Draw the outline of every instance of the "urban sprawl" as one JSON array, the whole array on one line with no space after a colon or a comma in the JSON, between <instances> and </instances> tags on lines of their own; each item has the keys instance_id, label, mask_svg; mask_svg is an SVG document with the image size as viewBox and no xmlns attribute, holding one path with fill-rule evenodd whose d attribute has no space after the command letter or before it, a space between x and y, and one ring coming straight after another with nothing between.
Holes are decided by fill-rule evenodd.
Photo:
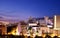
<instances>
[{"instance_id":1,"label":"urban sprawl","mask_svg":"<svg viewBox=\"0 0 60 38\"><path fill-rule=\"evenodd\" d=\"M5 21L1 20L0 23L0 35L2 35L1 38L56 38L60 37L60 16L58 15L53 16L55 17L51 17L45 16L41 18L39 17L40 18L29 17L28 20L23 20L16 22Z\"/></svg>"}]
</instances>

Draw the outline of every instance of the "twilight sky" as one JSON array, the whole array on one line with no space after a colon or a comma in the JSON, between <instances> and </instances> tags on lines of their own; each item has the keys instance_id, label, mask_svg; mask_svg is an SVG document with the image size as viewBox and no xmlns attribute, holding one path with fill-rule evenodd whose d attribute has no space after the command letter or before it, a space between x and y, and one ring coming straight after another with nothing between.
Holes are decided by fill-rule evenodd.
<instances>
[{"instance_id":1,"label":"twilight sky","mask_svg":"<svg viewBox=\"0 0 60 38\"><path fill-rule=\"evenodd\" d=\"M11 19L9 18L16 19L25 19L29 17L30 16L34 17L38 17L49 16L60 15L60 0L0 0L0 16L3 16L4 18Z\"/></svg>"}]
</instances>

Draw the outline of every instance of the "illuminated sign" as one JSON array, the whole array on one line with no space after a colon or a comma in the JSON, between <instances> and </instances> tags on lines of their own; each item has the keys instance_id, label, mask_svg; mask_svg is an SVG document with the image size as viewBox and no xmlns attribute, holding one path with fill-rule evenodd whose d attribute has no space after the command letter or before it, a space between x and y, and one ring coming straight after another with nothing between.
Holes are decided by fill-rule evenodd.
<instances>
[{"instance_id":1,"label":"illuminated sign","mask_svg":"<svg viewBox=\"0 0 60 38\"><path fill-rule=\"evenodd\" d=\"M38 24L34 23L29 23L29 26L36 26Z\"/></svg>"}]
</instances>

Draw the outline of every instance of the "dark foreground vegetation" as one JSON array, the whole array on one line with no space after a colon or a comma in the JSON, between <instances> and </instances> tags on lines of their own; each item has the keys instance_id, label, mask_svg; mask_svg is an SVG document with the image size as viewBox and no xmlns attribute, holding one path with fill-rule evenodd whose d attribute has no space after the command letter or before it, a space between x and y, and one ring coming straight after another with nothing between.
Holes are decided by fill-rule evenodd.
<instances>
[{"instance_id":1,"label":"dark foreground vegetation","mask_svg":"<svg viewBox=\"0 0 60 38\"><path fill-rule=\"evenodd\" d=\"M0 35L0 38L34 38L30 36L18 35ZM46 37L39 36L35 36L35 38L60 38L60 37L56 36L52 37L48 35L44 36Z\"/></svg>"}]
</instances>

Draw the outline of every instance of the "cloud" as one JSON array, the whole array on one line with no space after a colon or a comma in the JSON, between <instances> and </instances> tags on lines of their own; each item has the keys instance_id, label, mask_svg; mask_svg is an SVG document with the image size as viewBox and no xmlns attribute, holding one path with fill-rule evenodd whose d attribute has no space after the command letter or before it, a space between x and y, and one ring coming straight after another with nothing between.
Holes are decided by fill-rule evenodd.
<instances>
[{"instance_id":1,"label":"cloud","mask_svg":"<svg viewBox=\"0 0 60 38\"><path fill-rule=\"evenodd\" d=\"M12 17L6 16L2 16L3 18L8 19L16 19L17 21L18 17Z\"/></svg>"}]
</instances>

